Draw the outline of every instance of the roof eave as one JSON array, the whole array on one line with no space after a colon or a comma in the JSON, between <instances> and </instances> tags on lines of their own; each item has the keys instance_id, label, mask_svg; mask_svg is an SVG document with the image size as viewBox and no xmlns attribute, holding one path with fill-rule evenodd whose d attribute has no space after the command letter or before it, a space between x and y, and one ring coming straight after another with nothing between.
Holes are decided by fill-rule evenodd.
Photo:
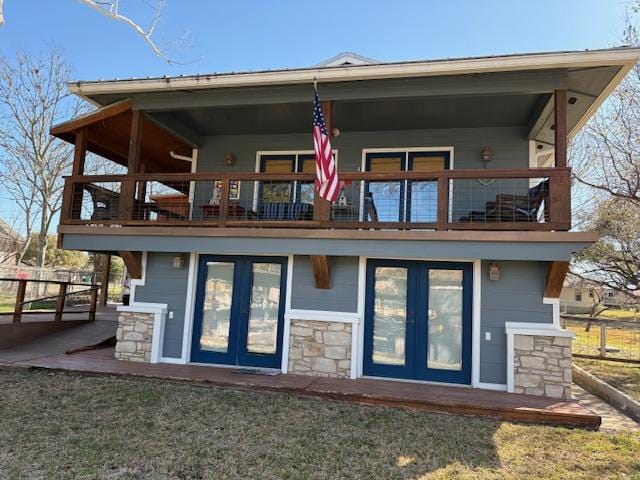
<instances>
[{"instance_id":1,"label":"roof eave","mask_svg":"<svg viewBox=\"0 0 640 480\"><path fill-rule=\"evenodd\" d=\"M640 58L640 50L635 47L594 51L553 53L417 62L395 63L341 67L318 68L226 74L199 75L193 76L87 82L73 82L68 85L71 92L87 99L95 95L114 94L126 94L181 90L189 90L259 86L272 86L311 83L315 78L319 82L336 82L429 76L458 75L480 73L561 68L578 68L619 65L628 71Z\"/></svg>"}]
</instances>

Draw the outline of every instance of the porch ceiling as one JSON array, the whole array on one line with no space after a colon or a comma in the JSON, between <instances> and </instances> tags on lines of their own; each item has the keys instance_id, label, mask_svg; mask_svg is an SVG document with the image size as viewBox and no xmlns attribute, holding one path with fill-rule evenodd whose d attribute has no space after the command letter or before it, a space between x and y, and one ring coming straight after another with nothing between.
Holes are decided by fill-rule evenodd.
<instances>
[{"instance_id":1,"label":"porch ceiling","mask_svg":"<svg viewBox=\"0 0 640 480\"><path fill-rule=\"evenodd\" d=\"M333 124L344 132L419 129L524 126L528 125L539 103L546 100L546 94L524 94L520 95L497 95L485 96L400 98L364 100L336 101L333 107ZM199 135L301 133L308 132L311 127L311 104L307 103L289 103L216 107L195 109L175 110L171 114L176 120Z\"/></svg>"},{"instance_id":2,"label":"porch ceiling","mask_svg":"<svg viewBox=\"0 0 640 480\"><path fill-rule=\"evenodd\" d=\"M75 143L77 132L85 128L88 133L87 150L123 166L127 166L132 116L131 104L127 100L97 110L52 128L51 134L70 143ZM191 156L192 151L191 146L174 134L161 127L149 118L145 118L143 122L141 139L141 158L146 166L147 171L151 173L162 172L169 172L182 173L190 172L191 167L189 162L173 159L170 154L171 151L184 156Z\"/></svg>"}]
</instances>

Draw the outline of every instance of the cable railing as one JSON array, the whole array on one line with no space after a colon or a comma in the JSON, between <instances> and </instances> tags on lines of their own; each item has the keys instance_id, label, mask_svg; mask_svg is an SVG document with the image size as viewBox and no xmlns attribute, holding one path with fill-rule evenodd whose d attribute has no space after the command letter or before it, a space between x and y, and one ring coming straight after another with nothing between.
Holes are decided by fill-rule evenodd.
<instances>
[{"instance_id":1,"label":"cable railing","mask_svg":"<svg viewBox=\"0 0 640 480\"><path fill-rule=\"evenodd\" d=\"M340 172L339 200L331 205L317 196L314 188L315 175L302 173L281 174L249 173L133 174L127 175L72 176L66 179L61 224L144 226L180 226L316 228L475 230L568 230L570 226L570 169L542 168L505 170L447 170L431 172L406 171L393 173L357 172Z\"/></svg>"}]
</instances>

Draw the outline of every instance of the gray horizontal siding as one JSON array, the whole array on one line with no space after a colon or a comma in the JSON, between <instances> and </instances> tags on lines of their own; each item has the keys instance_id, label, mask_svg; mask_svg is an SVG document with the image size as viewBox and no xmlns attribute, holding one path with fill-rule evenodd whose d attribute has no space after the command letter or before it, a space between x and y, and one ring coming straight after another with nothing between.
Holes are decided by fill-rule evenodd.
<instances>
[{"instance_id":1,"label":"gray horizontal siding","mask_svg":"<svg viewBox=\"0 0 640 480\"><path fill-rule=\"evenodd\" d=\"M186 262L182 269L174 269L171 263L176 253L165 253L149 252L147 257L145 285L135 288L135 302L161 303L168 305L168 311L173 312L172 320L167 314L162 352L165 357L179 358L181 354L185 316L185 308L187 288L188 270Z\"/></svg>"},{"instance_id":2,"label":"gray horizontal siding","mask_svg":"<svg viewBox=\"0 0 640 480\"><path fill-rule=\"evenodd\" d=\"M488 276L488 268L490 261L483 261L481 271L481 340L480 355L481 359L480 374L481 382L506 384L506 343L505 322L553 323L552 306L543 304L544 288L548 264L543 262L507 261L498 262L501 278L497 281L489 281ZM491 332L491 341L485 340L485 332Z\"/></svg>"},{"instance_id":3,"label":"gray horizontal siding","mask_svg":"<svg viewBox=\"0 0 640 480\"><path fill-rule=\"evenodd\" d=\"M313 271L309 256L294 256L293 277L291 293L291 308L298 309L357 313L358 287L358 257L334 257L330 258L331 276L331 289L315 289Z\"/></svg>"}]
</instances>

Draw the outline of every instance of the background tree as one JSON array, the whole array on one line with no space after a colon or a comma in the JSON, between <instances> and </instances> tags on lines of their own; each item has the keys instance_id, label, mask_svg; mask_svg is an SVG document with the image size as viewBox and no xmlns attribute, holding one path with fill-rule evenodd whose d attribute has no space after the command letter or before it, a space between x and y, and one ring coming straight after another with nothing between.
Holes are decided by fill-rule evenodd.
<instances>
[{"instance_id":1,"label":"background tree","mask_svg":"<svg viewBox=\"0 0 640 480\"><path fill-rule=\"evenodd\" d=\"M164 45L160 45L154 41L153 37L158 23L161 17L163 11L167 4L167 0L158 0L154 3L146 0L142 3L150 8L151 15L145 28L142 19L136 20L129 16L123 12L123 2L119 0L75 0L78 2L115 21L123 23L129 27L139 35L149 46L155 55L171 64L176 63L182 63L177 61L170 56L170 52L177 48L185 48L190 46L189 37L189 32L184 32L180 38ZM0 0L0 27L5 23L4 16L3 0Z\"/></svg>"},{"instance_id":2,"label":"background tree","mask_svg":"<svg viewBox=\"0 0 640 480\"><path fill-rule=\"evenodd\" d=\"M599 241L576 256L572 272L580 277L631 295L640 288L640 216L640 65L636 65L573 143L571 150L571 161L575 183L573 203L578 205L576 222L581 229L594 230L600 233L601 237ZM636 16L629 16L623 39L626 45L640 46ZM634 7L636 15L640 2L635 2Z\"/></svg>"},{"instance_id":3,"label":"background tree","mask_svg":"<svg viewBox=\"0 0 640 480\"><path fill-rule=\"evenodd\" d=\"M54 217L61 207L63 177L70 169L72 161L72 145L54 138L48 133L52 125L80 114L84 107L79 100L71 98L66 88L66 83L70 78L71 71L58 51L51 50L44 55L34 56L19 53L14 60L0 59L0 181L21 214L22 230L27 238L36 238L36 264L40 267L44 266L47 246L47 235Z\"/></svg>"},{"instance_id":4,"label":"background tree","mask_svg":"<svg viewBox=\"0 0 640 480\"><path fill-rule=\"evenodd\" d=\"M90 263L89 255L85 252L72 250L65 250L57 248L57 235L51 234L47 236L47 246L45 260L45 267L63 267L80 270L87 269ZM26 262L35 262L37 255L37 241L31 241L24 254L23 260Z\"/></svg>"}]
</instances>

